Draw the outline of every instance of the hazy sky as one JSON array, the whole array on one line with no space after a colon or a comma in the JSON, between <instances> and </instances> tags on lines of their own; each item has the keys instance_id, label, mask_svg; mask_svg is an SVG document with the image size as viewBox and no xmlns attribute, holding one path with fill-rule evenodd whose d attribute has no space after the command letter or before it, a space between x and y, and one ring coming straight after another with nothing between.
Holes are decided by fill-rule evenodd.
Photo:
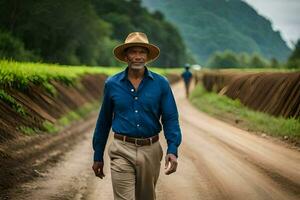
<instances>
[{"instance_id":1,"label":"hazy sky","mask_svg":"<svg viewBox=\"0 0 300 200\"><path fill-rule=\"evenodd\" d=\"M283 38L289 45L291 48L291 41L296 42L300 37L300 0L243 0L245 1L257 10L259 14L269 19L272 23L274 29L280 31Z\"/></svg>"}]
</instances>

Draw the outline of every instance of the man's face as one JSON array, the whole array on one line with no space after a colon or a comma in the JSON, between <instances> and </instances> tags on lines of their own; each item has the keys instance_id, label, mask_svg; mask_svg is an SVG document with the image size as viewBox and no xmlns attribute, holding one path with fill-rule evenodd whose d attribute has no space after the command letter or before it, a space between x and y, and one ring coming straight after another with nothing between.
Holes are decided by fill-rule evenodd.
<instances>
[{"instance_id":1,"label":"man's face","mask_svg":"<svg viewBox=\"0 0 300 200\"><path fill-rule=\"evenodd\" d=\"M127 62L129 67L131 67L133 69L142 69L144 67L146 60L147 62L148 53L148 49L144 47L131 47L127 49L125 59Z\"/></svg>"}]
</instances>

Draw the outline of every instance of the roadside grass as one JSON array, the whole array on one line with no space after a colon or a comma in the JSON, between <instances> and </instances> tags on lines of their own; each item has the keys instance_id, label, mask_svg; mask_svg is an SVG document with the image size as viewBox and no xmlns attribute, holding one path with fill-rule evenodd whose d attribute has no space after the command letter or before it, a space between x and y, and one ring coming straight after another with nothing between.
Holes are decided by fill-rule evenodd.
<instances>
[{"instance_id":1,"label":"roadside grass","mask_svg":"<svg viewBox=\"0 0 300 200\"><path fill-rule=\"evenodd\" d=\"M21 115L24 116L26 115L26 112L23 106L20 104L12 97L4 91L5 90L0 89L0 100L1 100L7 104L14 110Z\"/></svg>"},{"instance_id":2,"label":"roadside grass","mask_svg":"<svg viewBox=\"0 0 300 200\"><path fill-rule=\"evenodd\" d=\"M24 134L30 136L37 134L37 132L41 131L37 128L34 128L25 126L21 126L17 128L19 129L17 130L19 130Z\"/></svg>"},{"instance_id":3,"label":"roadside grass","mask_svg":"<svg viewBox=\"0 0 300 200\"><path fill-rule=\"evenodd\" d=\"M300 142L300 118L296 119L292 118L275 117L268 114L252 110L242 104L241 104L239 100L233 100L225 96L222 96L212 92L207 92L202 85L198 84L193 91L190 96L190 100L196 107L202 111L207 113L221 120L234 122L238 126L249 131L259 133L264 133L273 136L278 137L296 142Z\"/></svg>"},{"instance_id":4,"label":"roadside grass","mask_svg":"<svg viewBox=\"0 0 300 200\"><path fill-rule=\"evenodd\" d=\"M42 125L46 133L55 134L62 130L67 126L85 117L90 113L95 110L98 110L99 105L99 101L96 101L91 103L87 103L77 109L73 111L71 111L62 116L54 123L53 123L49 121L44 121ZM33 127L21 126L17 128L24 134L27 135L34 135L38 134L42 132L43 131L35 127Z\"/></svg>"},{"instance_id":5,"label":"roadside grass","mask_svg":"<svg viewBox=\"0 0 300 200\"><path fill-rule=\"evenodd\" d=\"M59 119L58 119L56 123L53 124L53 123L46 121L43 124L48 133L56 133L60 131L65 127L85 117L94 110L97 110L99 105L99 102L95 101L96 102L88 103L87 103L77 109L73 111L71 111L66 114Z\"/></svg>"},{"instance_id":6,"label":"roadside grass","mask_svg":"<svg viewBox=\"0 0 300 200\"><path fill-rule=\"evenodd\" d=\"M56 133L60 131L61 129L61 127L59 127L52 123L48 121L44 121L43 123L43 127L46 131L48 133Z\"/></svg>"}]
</instances>

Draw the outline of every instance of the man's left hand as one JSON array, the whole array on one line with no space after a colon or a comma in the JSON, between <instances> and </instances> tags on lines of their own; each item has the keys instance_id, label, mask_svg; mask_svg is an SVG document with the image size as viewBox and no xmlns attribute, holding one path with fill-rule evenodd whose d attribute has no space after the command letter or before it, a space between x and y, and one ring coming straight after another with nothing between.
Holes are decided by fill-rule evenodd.
<instances>
[{"instance_id":1,"label":"man's left hand","mask_svg":"<svg viewBox=\"0 0 300 200\"><path fill-rule=\"evenodd\" d=\"M176 172L178 163L177 161L177 157L175 155L171 154L167 154L165 158L165 170L166 168L165 174L168 175L172 174L172 173Z\"/></svg>"}]
</instances>

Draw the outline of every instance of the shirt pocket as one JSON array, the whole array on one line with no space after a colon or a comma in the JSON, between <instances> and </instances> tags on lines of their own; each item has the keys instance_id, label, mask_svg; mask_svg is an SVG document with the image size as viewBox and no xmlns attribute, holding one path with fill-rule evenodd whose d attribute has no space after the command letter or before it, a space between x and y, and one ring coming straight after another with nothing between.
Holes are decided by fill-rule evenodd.
<instances>
[{"instance_id":1,"label":"shirt pocket","mask_svg":"<svg viewBox=\"0 0 300 200\"><path fill-rule=\"evenodd\" d=\"M143 100L142 105L145 111L150 112L154 112L156 113L159 107L159 95L158 95L154 93L145 93Z\"/></svg>"},{"instance_id":2,"label":"shirt pocket","mask_svg":"<svg viewBox=\"0 0 300 200\"><path fill-rule=\"evenodd\" d=\"M113 96L114 107L115 111L123 113L127 111L128 110L128 106L132 105L131 104L131 100L132 96L121 94L117 94Z\"/></svg>"}]
</instances>

